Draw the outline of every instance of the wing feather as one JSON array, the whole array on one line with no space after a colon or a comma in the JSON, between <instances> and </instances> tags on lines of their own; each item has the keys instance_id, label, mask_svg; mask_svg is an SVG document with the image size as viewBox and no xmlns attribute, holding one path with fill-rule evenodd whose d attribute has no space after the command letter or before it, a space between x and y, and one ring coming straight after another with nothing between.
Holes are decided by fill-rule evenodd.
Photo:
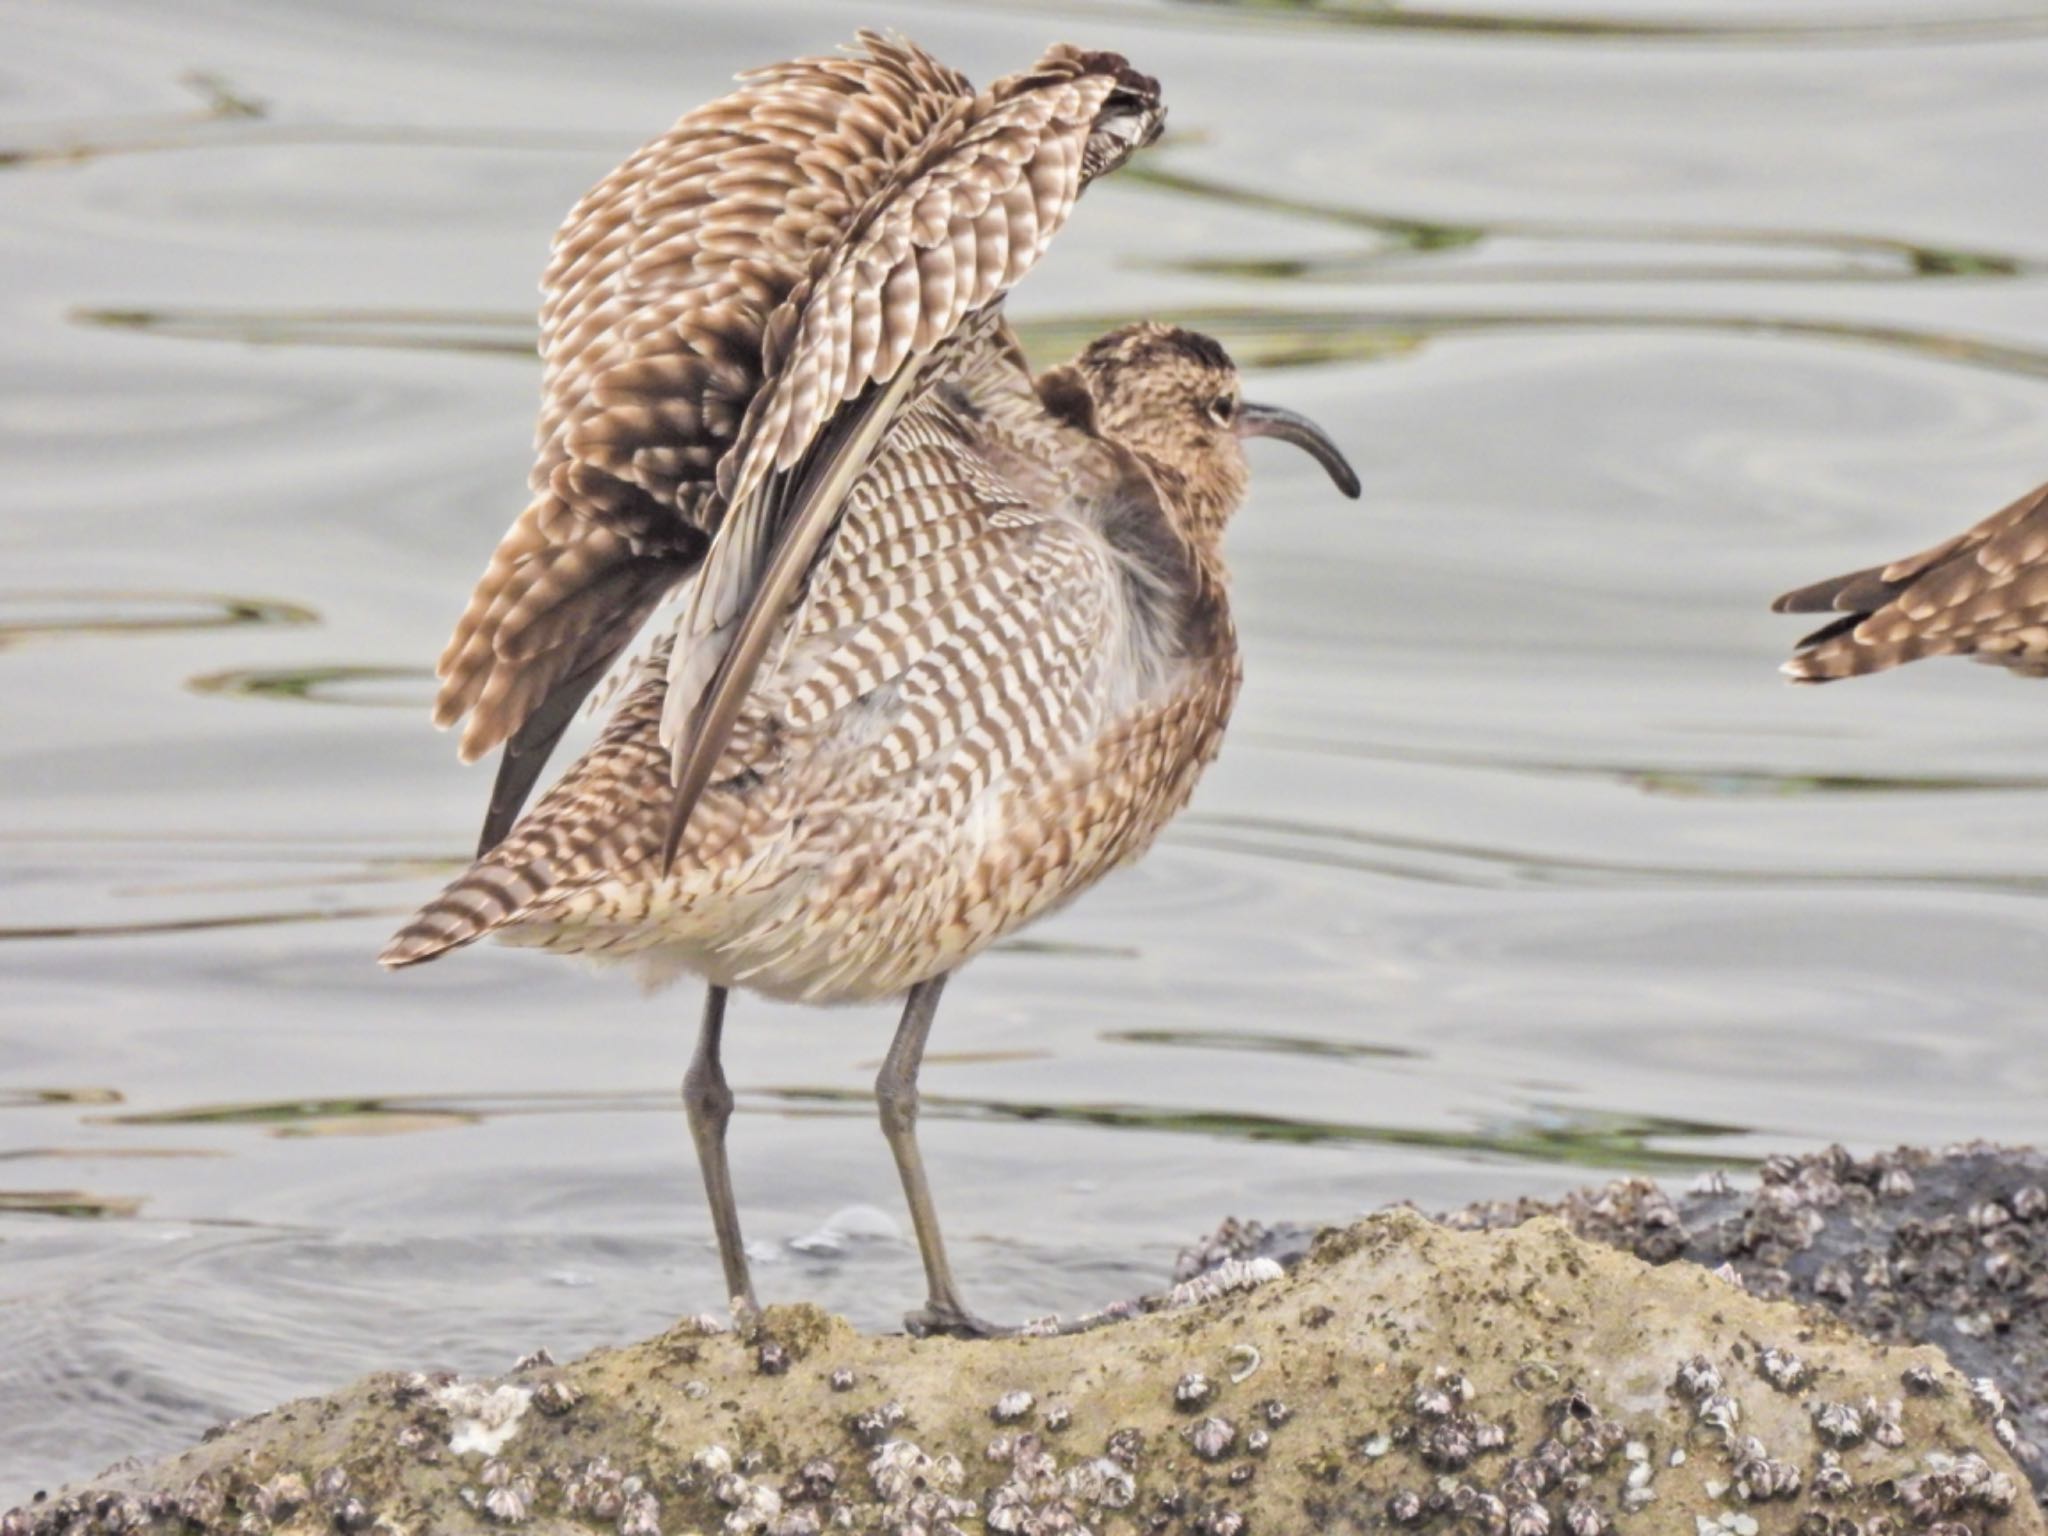
<instances>
[{"instance_id":1,"label":"wing feather","mask_svg":"<svg viewBox=\"0 0 2048 1536\"><path fill-rule=\"evenodd\" d=\"M766 561L743 616L716 645L716 665L700 691L687 669L680 675L672 668L664 729L674 720L675 788L663 854L664 867L673 859L689 818L721 755L768 649L811 562L828 533L851 486L917 375L905 370L889 383L875 386L850 411L842 412L812 459L805 463L773 556ZM714 653L710 645L687 653L679 646L676 654L700 660Z\"/></svg>"},{"instance_id":2,"label":"wing feather","mask_svg":"<svg viewBox=\"0 0 2048 1536\"><path fill-rule=\"evenodd\" d=\"M631 156L578 202L556 238L542 288L543 391L530 503L489 564L442 657L435 720L445 726L467 717L460 750L468 760L513 737L567 680L603 672L665 592L697 565L723 511L712 480L762 379L762 349L768 321L869 201L974 104L969 82L908 42L863 32L852 55L800 59L747 74L733 93L693 112Z\"/></svg>"},{"instance_id":3,"label":"wing feather","mask_svg":"<svg viewBox=\"0 0 2048 1536\"><path fill-rule=\"evenodd\" d=\"M2048 666L2048 484L2044 484L1971 528L1931 548L1885 566L1854 572L1787 593L1772 605L1778 612L1831 612L1846 615L1805 637L1784 670L1797 681L1820 682L1884 669L1934 654L1968 655L2033 676Z\"/></svg>"},{"instance_id":4,"label":"wing feather","mask_svg":"<svg viewBox=\"0 0 2048 1536\"><path fill-rule=\"evenodd\" d=\"M933 143L929 166L869 204L846 243L826 253L766 325L763 378L718 475L729 511L709 552L683 621L664 719L664 736L676 757L677 798L667 845L673 852L713 763L782 615L761 608L787 602L838 515L840 501L888 422L875 419L880 401L890 410L909 393L905 380L965 331L973 333L955 354L985 346L1000 324L1000 301L1062 228L1084 185L1085 150L1104 105L1129 74L1121 59L1054 50L1058 68L1030 89L986 94L956 135Z\"/></svg>"},{"instance_id":5,"label":"wing feather","mask_svg":"<svg viewBox=\"0 0 2048 1536\"><path fill-rule=\"evenodd\" d=\"M1084 184L1158 129L1157 86L1115 56L1055 47L1031 70L981 92L910 44L865 33L851 55L797 60L744 75L735 92L690 114L590 189L561 228L542 287L543 393L530 505L494 556L442 658L437 721L465 720L464 757L517 738L521 765L500 775L500 789L530 781L533 755L558 737L563 689L587 692L667 591L697 572L672 662L665 718L679 782L709 771L720 746L684 737L727 729L779 622L761 603L788 603L833 525L839 504L917 373L977 315L989 316L1064 224ZM1116 145L1091 142L1111 98L1120 120L1142 123Z\"/></svg>"},{"instance_id":6,"label":"wing feather","mask_svg":"<svg viewBox=\"0 0 2048 1536\"><path fill-rule=\"evenodd\" d=\"M923 172L864 214L863 227L789 298L788 354L769 358L769 376L750 406L739 445L720 472L730 500L737 506L773 471L793 467L840 403L851 400L870 382L890 377L904 359L884 347L883 297L895 283L919 321L906 334L943 338L970 312L998 299L1035 261L1066 220L1082 187L1082 151L1097 117L1118 82L1112 74L1093 72L1008 97L982 110ZM950 282L927 282L937 264L923 254L948 248L958 269ZM840 341L847 316L856 316L850 347ZM1029 224L1013 231L1020 209L1029 203ZM1028 197L1013 205L1006 194L1022 184Z\"/></svg>"}]
</instances>

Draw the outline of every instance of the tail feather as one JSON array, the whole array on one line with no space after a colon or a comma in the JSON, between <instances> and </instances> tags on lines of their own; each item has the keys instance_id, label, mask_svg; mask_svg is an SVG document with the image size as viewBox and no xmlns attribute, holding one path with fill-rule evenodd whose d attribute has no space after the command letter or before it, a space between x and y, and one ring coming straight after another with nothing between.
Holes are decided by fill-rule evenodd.
<instances>
[{"instance_id":1,"label":"tail feather","mask_svg":"<svg viewBox=\"0 0 2048 1536\"><path fill-rule=\"evenodd\" d=\"M507 832L501 824L514 813L543 754L565 722L547 707L534 716L534 759L520 759L527 741L517 736L486 826L486 838L502 837L393 936L379 960L392 969L424 962L521 920L652 855L666 821L671 797L667 754L657 739L671 641L663 636L627 675L628 692L599 740L548 794ZM580 697L594 679L577 678L570 689Z\"/></svg>"},{"instance_id":2,"label":"tail feather","mask_svg":"<svg viewBox=\"0 0 2048 1536\"><path fill-rule=\"evenodd\" d=\"M431 960L448 951L471 943L516 917L550 886L545 869L528 863L514 863L499 857L489 857L476 863L423 908L394 936L379 956L379 963L392 970Z\"/></svg>"}]
</instances>

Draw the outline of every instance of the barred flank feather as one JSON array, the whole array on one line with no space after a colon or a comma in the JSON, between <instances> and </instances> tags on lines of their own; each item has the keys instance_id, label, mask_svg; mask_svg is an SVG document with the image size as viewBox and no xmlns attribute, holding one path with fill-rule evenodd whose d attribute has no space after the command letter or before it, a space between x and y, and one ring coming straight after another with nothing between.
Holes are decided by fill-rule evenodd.
<instances>
[{"instance_id":1,"label":"barred flank feather","mask_svg":"<svg viewBox=\"0 0 2048 1536\"><path fill-rule=\"evenodd\" d=\"M552 873L545 858L515 863L496 855L477 863L428 904L394 936L378 958L386 968L397 969L431 959L481 938L512 918L551 887Z\"/></svg>"}]
</instances>

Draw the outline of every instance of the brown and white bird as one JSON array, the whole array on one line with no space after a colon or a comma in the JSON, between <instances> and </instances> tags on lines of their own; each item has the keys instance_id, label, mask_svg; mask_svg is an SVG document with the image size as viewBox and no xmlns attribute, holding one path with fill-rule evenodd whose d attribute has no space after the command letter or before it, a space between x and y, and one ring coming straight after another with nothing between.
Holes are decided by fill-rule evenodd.
<instances>
[{"instance_id":1,"label":"brown and white bird","mask_svg":"<svg viewBox=\"0 0 2048 1536\"><path fill-rule=\"evenodd\" d=\"M731 1297L754 1304L724 1148L732 1101L718 1058L728 989L825 1004L908 996L875 1087L926 1267L929 1295L912 1328L978 1332L951 1279L914 1134L917 1071L943 984L970 957L1146 850L1218 750L1241 675L1219 541L1246 488L1245 439L1270 434L1305 446L1351 496L1358 481L1322 431L1292 413L1242 402L1236 369L1215 341L1161 324L1118 329L1034 379L1003 317L1002 298L1047 247L1086 186L1157 136L1164 116L1157 83L1114 55L1062 47L982 91L908 42L863 34L854 52L769 67L632 156L579 203L559 235L543 288L544 393L531 504L498 547L440 664L439 722L464 718L463 756L505 746L477 861L394 937L382 961L407 966L483 937L636 964L649 978L701 975L710 989L684 1093ZM569 718L661 603L674 597L598 741L529 812L522 803Z\"/></svg>"},{"instance_id":2,"label":"brown and white bird","mask_svg":"<svg viewBox=\"0 0 2048 1536\"><path fill-rule=\"evenodd\" d=\"M1776 612L1833 612L1844 616L1805 637L1782 670L1795 681L1816 683L1883 670L1927 656L1962 655L2027 676L2048 676L2048 485L2043 485L1962 533L1914 556L1805 587L1779 597L1772 606Z\"/></svg>"}]
</instances>

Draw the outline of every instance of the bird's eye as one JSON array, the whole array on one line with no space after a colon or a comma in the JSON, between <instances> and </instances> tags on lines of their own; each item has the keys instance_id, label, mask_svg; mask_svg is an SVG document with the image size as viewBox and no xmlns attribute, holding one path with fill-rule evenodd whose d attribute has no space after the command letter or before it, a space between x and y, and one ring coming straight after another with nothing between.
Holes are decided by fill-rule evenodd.
<instances>
[{"instance_id":1,"label":"bird's eye","mask_svg":"<svg viewBox=\"0 0 2048 1536\"><path fill-rule=\"evenodd\" d=\"M1208 414L1216 424L1228 427L1234 418L1237 408L1237 401L1232 395L1222 395L1215 398L1208 407Z\"/></svg>"}]
</instances>

